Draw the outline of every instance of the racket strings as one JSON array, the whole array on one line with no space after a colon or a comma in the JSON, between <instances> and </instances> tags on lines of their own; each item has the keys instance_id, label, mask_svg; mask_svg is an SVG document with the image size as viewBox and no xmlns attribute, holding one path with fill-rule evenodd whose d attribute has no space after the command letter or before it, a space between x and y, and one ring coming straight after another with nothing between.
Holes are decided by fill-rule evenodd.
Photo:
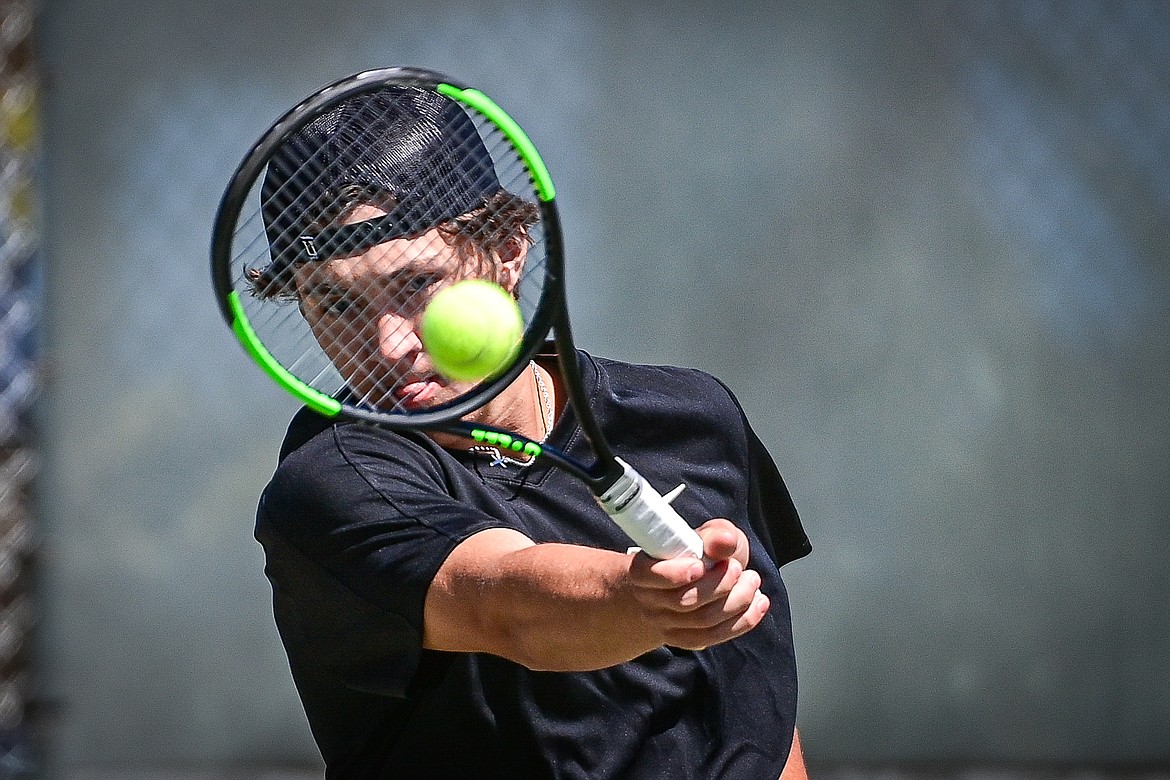
<instances>
[{"instance_id":1,"label":"racket strings","mask_svg":"<svg viewBox=\"0 0 1170 780\"><path fill-rule=\"evenodd\" d=\"M502 281L497 264L501 246L508 241L524 242L525 263L513 290L528 324L541 299L544 273L543 238L533 177L509 138L487 119L457 106L461 120L434 128L444 142L443 159L453 163L411 170L394 192L366 182L346 180L345 168L377 167L377 150L387 144L382 132L388 121L375 101L349 116L345 132L331 134L328 143L313 147L297 137L288 141L301 161L282 170L279 158L253 187L258 208L240 221L236 232L238 287L250 291L245 308L255 332L277 362L309 386L331 396L346 390L353 403L405 416L472 392L475 385L456 386L453 382L431 392L424 385L439 382L422 350L417 324L427 302L441 287L463 278L476 277ZM305 251L322 231L378 221L377 212L414 229L336 257L305 258ZM464 203L468 182L491 178L493 191L464 213L450 215L451 204ZM490 178L462 160L484 161L491 166ZM409 136L404 145L425 143L429 138ZM413 151L394 148L405 156Z\"/></svg>"}]
</instances>

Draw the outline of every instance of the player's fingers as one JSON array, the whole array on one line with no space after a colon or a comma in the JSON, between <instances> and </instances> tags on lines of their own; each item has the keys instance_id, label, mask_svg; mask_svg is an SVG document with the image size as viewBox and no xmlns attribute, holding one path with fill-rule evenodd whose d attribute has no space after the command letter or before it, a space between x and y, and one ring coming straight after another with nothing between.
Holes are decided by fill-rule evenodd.
<instances>
[{"instance_id":1,"label":"player's fingers","mask_svg":"<svg viewBox=\"0 0 1170 780\"><path fill-rule=\"evenodd\" d=\"M770 608L770 600L766 594L757 590L750 605L732 626L731 631L733 636L738 636L757 626L762 620Z\"/></svg>"},{"instance_id":2,"label":"player's fingers","mask_svg":"<svg viewBox=\"0 0 1170 780\"><path fill-rule=\"evenodd\" d=\"M743 571L738 561L733 559L704 566L702 576L692 582L687 582L669 587L652 587L642 589L636 594L642 604L653 612L664 612L657 620L673 625L685 622L664 613L686 613L694 611L713 603L722 603L738 581Z\"/></svg>"},{"instance_id":3,"label":"player's fingers","mask_svg":"<svg viewBox=\"0 0 1170 780\"><path fill-rule=\"evenodd\" d=\"M729 619L740 616L750 607L758 592L761 584L761 579L757 572L748 569L742 573L728 592L721 598L707 603L683 616L686 624L698 628L712 627L724 623Z\"/></svg>"},{"instance_id":4,"label":"player's fingers","mask_svg":"<svg viewBox=\"0 0 1170 780\"><path fill-rule=\"evenodd\" d=\"M741 614L729 618L713 626L705 628L681 628L667 632L666 644L684 649L699 650L734 639L757 627L763 619L770 607L770 601L766 595L757 591L750 604Z\"/></svg>"},{"instance_id":5,"label":"player's fingers","mask_svg":"<svg viewBox=\"0 0 1170 780\"><path fill-rule=\"evenodd\" d=\"M738 545L738 529L726 519L716 518L708 521L698 528L697 532L703 542L705 556L712 560L725 560L733 555Z\"/></svg>"},{"instance_id":6,"label":"player's fingers","mask_svg":"<svg viewBox=\"0 0 1170 780\"><path fill-rule=\"evenodd\" d=\"M697 532L702 540L704 548L704 556L711 561L725 560L734 557L738 558L741 564L747 565L747 542L746 537L741 530L728 520L721 518L715 518L708 521L698 528Z\"/></svg>"},{"instance_id":7,"label":"player's fingers","mask_svg":"<svg viewBox=\"0 0 1170 780\"><path fill-rule=\"evenodd\" d=\"M665 560L657 560L639 551L632 558L629 569L630 582L635 588L667 591L692 585L703 578L708 569L698 558L684 557Z\"/></svg>"},{"instance_id":8,"label":"player's fingers","mask_svg":"<svg viewBox=\"0 0 1170 780\"><path fill-rule=\"evenodd\" d=\"M676 596L672 603L678 610L691 611L716 602L721 603L736 585L744 571L739 561L733 558L713 565L708 564L705 575L692 584L675 592Z\"/></svg>"}]
</instances>

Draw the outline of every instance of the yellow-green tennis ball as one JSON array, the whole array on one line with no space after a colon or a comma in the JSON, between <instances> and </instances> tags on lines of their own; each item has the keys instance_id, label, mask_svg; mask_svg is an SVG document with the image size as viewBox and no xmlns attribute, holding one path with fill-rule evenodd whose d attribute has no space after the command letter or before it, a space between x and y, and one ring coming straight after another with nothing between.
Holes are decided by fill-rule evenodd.
<instances>
[{"instance_id":1,"label":"yellow-green tennis ball","mask_svg":"<svg viewBox=\"0 0 1170 780\"><path fill-rule=\"evenodd\" d=\"M495 283L479 279L468 279L453 284L437 293L424 311L420 325L421 340L436 369L449 379L457 381L477 381L496 374L511 364L519 348L523 334L523 319L518 304L508 292Z\"/></svg>"}]
</instances>

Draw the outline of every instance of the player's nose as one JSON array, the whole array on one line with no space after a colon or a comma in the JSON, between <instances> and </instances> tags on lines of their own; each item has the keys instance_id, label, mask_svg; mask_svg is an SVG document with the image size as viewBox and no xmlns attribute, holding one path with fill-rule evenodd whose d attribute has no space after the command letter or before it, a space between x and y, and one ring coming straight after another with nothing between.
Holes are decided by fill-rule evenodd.
<instances>
[{"instance_id":1,"label":"player's nose","mask_svg":"<svg viewBox=\"0 0 1170 780\"><path fill-rule=\"evenodd\" d=\"M379 354L383 360L393 363L414 355L422 349L422 345L415 322L411 319L392 312L382 313L377 322L377 330Z\"/></svg>"}]
</instances>

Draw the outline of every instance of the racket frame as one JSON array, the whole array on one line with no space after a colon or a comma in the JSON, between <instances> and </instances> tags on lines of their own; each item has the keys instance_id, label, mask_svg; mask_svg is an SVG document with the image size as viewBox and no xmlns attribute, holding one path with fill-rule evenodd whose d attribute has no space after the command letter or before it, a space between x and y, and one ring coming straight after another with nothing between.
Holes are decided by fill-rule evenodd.
<instances>
[{"instance_id":1,"label":"racket frame","mask_svg":"<svg viewBox=\"0 0 1170 780\"><path fill-rule=\"evenodd\" d=\"M673 496L663 497L635 470L616 457L592 413L569 323L565 286L562 235L551 178L534 145L517 123L485 94L435 72L418 68L394 67L366 71L334 82L297 104L274 123L249 150L229 182L216 213L211 244L212 277L220 312L250 356L277 384L312 409L329 418L345 418L398 430L430 430L454 433L497 448L545 458L584 481L605 511L645 550L656 557L702 556L702 543L695 531L668 505ZM460 398L422 411L394 414L350 404L313 387L291 373L269 351L251 326L233 277L233 247L239 218L268 164L286 140L324 112L354 96L390 86L411 86L433 90L471 109L506 136L525 165L537 196L545 258L542 290L515 361L501 373L482 382ZM597 460L595 466L587 466L554 447L508 431L462 420L515 381L551 334L568 403Z\"/></svg>"},{"instance_id":2,"label":"racket frame","mask_svg":"<svg viewBox=\"0 0 1170 780\"><path fill-rule=\"evenodd\" d=\"M362 72L331 84L288 110L249 150L229 182L216 213L211 244L212 277L220 312L246 351L277 384L311 408L327 417L343 416L396 429L431 429L443 427L475 410L506 388L520 373L543 344L564 298L562 239L551 179L533 144L511 118L482 93L432 71L417 68L395 67ZM270 354L250 324L234 281L232 249L238 219L268 163L284 142L321 113L356 95L393 85L420 87L437 91L468 106L507 135L527 167L537 193L545 252L545 282L515 362L465 395L451 402L408 414L393 414L346 404L292 375Z\"/></svg>"}]
</instances>

